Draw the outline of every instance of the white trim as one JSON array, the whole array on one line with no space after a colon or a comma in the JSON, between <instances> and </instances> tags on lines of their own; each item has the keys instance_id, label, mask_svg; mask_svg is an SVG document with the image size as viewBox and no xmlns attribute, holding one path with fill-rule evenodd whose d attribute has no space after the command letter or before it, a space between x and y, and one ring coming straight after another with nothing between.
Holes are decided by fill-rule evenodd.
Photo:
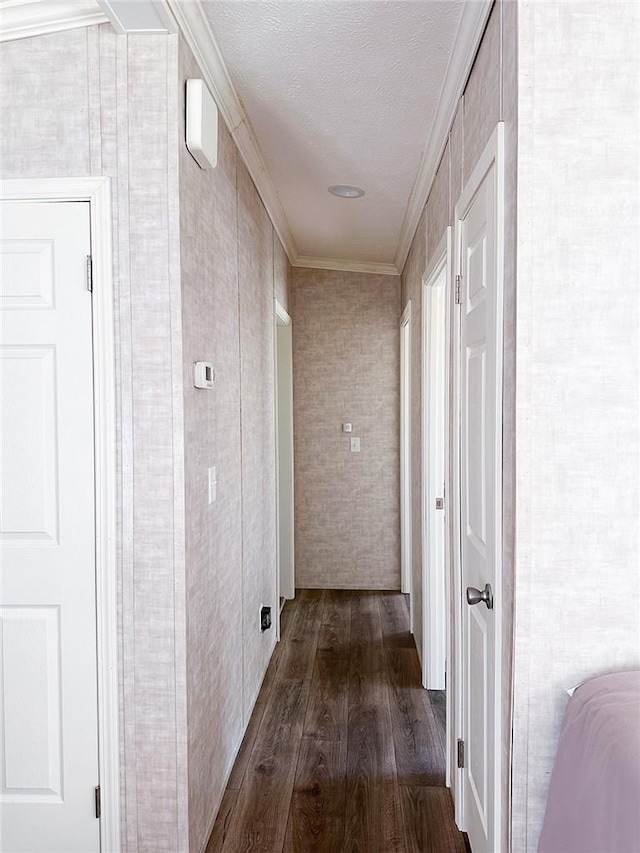
<instances>
[{"instance_id":1,"label":"white trim","mask_svg":"<svg viewBox=\"0 0 640 853\"><path fill-rule=\"evenodd\" d=\"M463 94L494 0L474 0L463 4L463 10L435 116L416 178L410 194L404 219L401 229L394 261L397 269L403 269L421 215L434 179L460 99Z\"/></svg>"},{"instance_id":2,"label":"white trim","mask_svg":"<svg viewBox=\"0 0 640 853\"><path fill-rule=\"evenodd\" d=\"M453 230L451 226L447 226L446 230L436 248L433 252L422 277L422 283L426 286L432 286L434 280L446 264L448 274L452 272L452 259L451 252L452 246Z\"/></svg>"},{"instance_id":3,"label":"white trim","mask_svg":"<svg viewBox=\"0 0 640 853\"><path fill-rule=\"evenodd\" d=\"M281 595L288 599L295 598L295 536L294 499L295 495L294 472L293 413L293 374L292 323L290 315L278 300L274 297L274 362L275 394L276 478L276 585L278 600ZM283 585L281 577L281 501L283 497L288 523L287 550L290 556L289 571ZM285 354L279 349L279 330L285 335ZM277 640L280 640L280 607L277 606L278 616L276 623ZM284 414L284 434L280 421L280 413ZM280 378L284 371L282 387ZM281 447L283 452L281 459Z\"/></svg>"},{"instance_id":4,"label":"white trim","mask_svg":"<svg viewBox=\"0 0 640 853\"><path fill-rule=\"evenodd\" d=\"M435 116L417 175L410 194L393 262L385 263L302 256L298 254L296 243L276 188L269 173L247 114L236 91L208 21L200 3L180 0L140 0L159 12L171 30L174 18L193 53L269 215L292 266L393 275L401 274L423 209L445 146L449 131L494 0L476 0L464 3L462 15ZM121 32L123 27L107 0L100 0L111 12L110 18L99 8L97 0L86 0L87 13L78 15L78 5L70 0L33 2L29 0L18 0L14 7L3 6L1 13L0 42L111 21ZM27 10L41 6L40 16L33 21Z\"/></svg>"},{"instance_id":5,"label":"white trim","mask_svg":"<svg viewBox=\"0 0 640 853\"><path fill-rule=\"evenodd\" d=\"M448 497L445 487L448 477L448 395L450 334L449 329L449 307L451 272L451 226L447 228L422 279L422 387L421 412L422 434L422 573L423 603L423 639L422 672L423 686L429 689L445 689L445 669L449 654L449 583L450 573L448 539L447 535L449 514ZM442 576L435 575L431 568L436 551L428 535L429 519L434 511L432 501L435 497L431 476L432 448L430 423L432 419L430 408L433 366L430 359L431 293L435 287L442 291L442 304L437 320L442 336L443 361L439 368L441 387L436 416L442 426L441 446L442 464L441 496L445 498L445 507L438 519L442 522ZM447 771L449 771L449 754L447 750Z\"/></svg>"},{"instance_id":6,"label":"white trim","mask_svg":"<svg viewBox=\"0 0 640 853\"><path fill-rule=\"evenodd\" d=\"M282 326L287 326L291 325L291 318L286 310L277 299L274 299L275 303L275 315L277 319L277 325Z\"/></svg>"},{"instance_id":7,"label":"white trim","mask_svg":"<svg viewBox=\"0 0 640 853\"><path fill-rule=\"evenodd\" d=\"M118 34L169 34L177 32L177 25L174 17L169 10L164 0L135 0L135 4L127 0L96 0L107 16Z\"/></svg>"},{"instance_id":8,"label":"white trim","mask_svg":"<svg viewBox=\"0 0 640 853\"><path fill-rule=\"evenodd\" d=\"M6 179L0 181L0 199L7 200L45 201L88 201L90 205L91 237L94 282L93 301L94 391L96 490L96 579L99 751L102 816L100 823L101 849L110 853L120 853L120 759L118 681L116 515L117 483L116 475L115 416L114 336L110 178L98 178Z\"/></svg>"},{"instance_id":9,"label":"white trim","mask_svg":"<svg viewBox=\"0 0 640 853\"><path fill-rule=\"evenodd\" d=\"M401 321L400 326L406 326L409 322L411 318L411 310L412 301L413 300L409 299L406 304L401 317Z\"/></svg>"},{"instance_id":10,"label":"white trim","mask_svg":"<svg viewBox=\"0 0 640 853\"><path fill-rule=\"evenodd\" d=\"M461 531L460 492L460 423L461 411L460 398L461 394L460 371L460 312L454 303L451 323L452 345L452 439L451 452L453 457L450 507L452 531L452 586L453 598L451 614L453 621L453 677L449 683L449 692L454 685L455 695L452 725L449 732L447 753L455 754L458 739L463 737L463 670L462 637ZM463 769L456 768L451 779L455 819L458 827L463 827ZM458 264L458 258L454 255L454 269ZM457 255L458 247L454 245L453 250Z\"/></svg>"},{"instance_id":11,"label":"white trim","mask_svg":"<svg viewBox=\"0 0 640 853\"><path fill-rule=\"evenodd\" d=\"M292 266L296 267L365 273L399 276L401 272L395 264L391 263L375 262L353 261L342 259L322 258L306 256L297 256L290 261Z\"/></svg>"},{"instance_id":12,"label":"white trim","mask_svg":"<svg viewBox=\"0 0 640 853\"><path fill-rule=\"evenodd\" d=\"M407 257L412 240L445 146L458 103L463 91L493 4L493 0L477 0L465 3L436 112L417 176L410 194L393 263L384 263L299 256L291 229L246 113L234 87L222 55L200 3L164 0L174 16L198 62L232 136L284 247L292 266L394 275L400 275Z\"/></svg>"},{"instance_id":13,"label":"white trim","mask_svg":"<svg viewBox=\"0 0 640 853\"><path fill-rule=\"evenodd\" d=\"M284 248L291 262L297 257L297 248L285 213L259 147L248 117L237 94L206 16L199 2L183 2L179 0L166 0L166 4L177 22L200 67L203 76L218 106L227 126L262 200Z\"/></svg>"},{"instance_id":14,"label":"white trim","mask_svg":"<svg viewBox=\"0 0 640 853\"><path fill-rule=\"evenodd\" d=\"M0 7L0 42L11 41L109 22L96 0L32 0L5 0Z\"/></svg>"},{"instance_id":15,"label":"white trim","mask_svg":"<svg viewBox=\"0 0 640 853\"><path fill-rule=\"evenodd\" d=\"M461 255L459 223L471 203L487 172L495 165L496 265L496 332L497 338L495 371L498 378L495 403L496 447L494 476L496 485L495 528L496 549L494 571L495 652L494 657L495 674L493 731L495 752L494 761L493 822L495 835L493 853L502 853L502 677L502 480L502 388L504 335L503 324L504 240L505 203L504 192L504 122L498 122L455 206L454 219L456 230L455 261L454 274L460 274ZM456 634L456 732L453 738L463 737L463 689L462 606L460 531L460 351L460 312L457 312L455 327L454 364L455 445L453 450L456 465L454 503L456 511L455 528L454 573L457 583ZM456 822L464 829L464 814L462 769L455 773L454 795Z\"/></svg>"},{"instance_id":16,"label":"white trim","mask_svg":"<svg viewBox=\"0 0 640 853\"><path fill-rule=\"evenodd\" d=\"M400 525L401 535L400 539L401 553L401 592L410 594L410 631L414 632L414 605L412 559L412 495L411 416L411 336L412 303L409 299L404 309L400 324Z\"/></svg>"}]
</instances>

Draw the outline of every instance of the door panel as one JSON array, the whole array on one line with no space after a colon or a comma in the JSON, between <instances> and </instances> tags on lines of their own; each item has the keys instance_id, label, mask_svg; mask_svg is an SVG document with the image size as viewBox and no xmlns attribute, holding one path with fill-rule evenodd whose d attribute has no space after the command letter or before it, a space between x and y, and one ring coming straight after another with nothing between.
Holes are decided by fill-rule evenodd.
<instances>
[{"instance_id":1,"label":"door panel","mask_svg":"<svg viewBox=\"0 0 640 853\"><path fill-rule=\"evenodd\" d=\"M474 853L495 853L500 850L499 743L500 648L501 468L502 324L502 287L498 248L501 244L497 155L488 156L486 151L456 209L458 272L461 278L459 342L460 504L460 544L462 655L462 735L465 745L465 766L462 772L463 820ZM470 606L466 600L467 587L483 590L489 583L495 599L491 610L482 602Z\"/></svg>"},{"instance_id":2,"label":"door panel","mask_svg":"<svg viewBox=\"0 0 640 853\"><path fill-rule=\"evenodd\" d=\"M60 654L60 613L57 607L16 607L2 609L2 651L4 698L3 707L3 733L6 739L3 794L16 803L41 802L63 803L62 770L62 745L60 721L61 681Z\"/></svg>"},{"instance_id":3,"label":"door panel","mask_svg":"<svg viewBox=\"0 0 640 853\"><path fill-rule=\"evenodd\" d=\"M57 465L55 395L56 375L55 350L52 345L37 347L2 347L2 484L0 529L3 540L27 545L38 540L57 544L59 509L56 469Z\"/></svg>"},{"instance_id":4,"label":"door panel","mask_svg":"<svg viewBox=\"0 0 640 853\"><path fill-rule=\"evenodd\" d=\"M0 610L1 663L0 732L3 750L0 795L2 810L1 849L6 853L21 851L56 853L88 853L99 850L99 821L95 818L94 789L98 782L95 557L94 430L92 327L92 299L86 285L86 256L90 254L89 203L2 203L0 305L2 309L0 347L0 428L2 479L0 502L0 540L2 548L2 600Z\"/></svg>"}]
</instances>

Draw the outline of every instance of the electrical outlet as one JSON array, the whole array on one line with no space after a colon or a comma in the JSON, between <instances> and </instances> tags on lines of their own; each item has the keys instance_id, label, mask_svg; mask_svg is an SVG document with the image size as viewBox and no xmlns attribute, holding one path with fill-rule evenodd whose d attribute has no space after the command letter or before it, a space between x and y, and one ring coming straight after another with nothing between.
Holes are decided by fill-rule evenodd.
<instances>
[{"instance_id":1,"label":"electrical outlet","mask_svg":"<svg viewBox=\"0 0 640 853\"><path fill-rule=\"evenodd\" d=\"M271 628L272 623L271 614L271 607L267 606L262 606L260 610L260 623L261 631L263 632Z\"/></svg>"}]
</instances>

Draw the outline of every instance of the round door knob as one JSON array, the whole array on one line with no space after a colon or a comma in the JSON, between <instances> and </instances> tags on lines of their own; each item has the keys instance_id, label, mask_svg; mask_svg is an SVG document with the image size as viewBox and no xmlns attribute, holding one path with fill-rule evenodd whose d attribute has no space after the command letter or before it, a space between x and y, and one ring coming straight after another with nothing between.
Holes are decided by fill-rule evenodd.
<instances>
[{"instance_id":1,"label":"round door knob","mask_svg":"<svg viewBox=\"0 0 640 853\"><path fill-rule=\"evenodd\" d=\"M489 610L493 609L493 598L492 589L489 583L487 583L482 591L474 587L467 587L466 592L466 600L469 605L476 605L483 601Z\"/></svg>"}]
</instances>

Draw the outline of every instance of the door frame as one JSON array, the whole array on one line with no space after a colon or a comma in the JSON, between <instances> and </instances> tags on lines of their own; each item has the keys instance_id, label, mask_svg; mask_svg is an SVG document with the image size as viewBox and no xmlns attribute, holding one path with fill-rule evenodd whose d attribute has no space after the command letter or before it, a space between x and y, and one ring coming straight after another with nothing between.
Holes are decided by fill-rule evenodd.
<instances>
[{"instance_id":1,"label":"door frame","mask_svg":"<svg viewBox=\"0 0 640 853\"><path fill-rule=\"evenodd\" d=\"M111 214L111 183L108 177L0 179L0 200L35 202L89 202L93 282L92 309L94 408L96 550L96 610L99 782L101 789L100 850L116 853L120 852L120 759L118 674L116 508L117 503L116 446L116 405Z\"/></svg>"},{"instance_id":2,"label":"door frame","mask_svg":"<svg viewBox=\"0 0 640 853\"><path fill-rule=\"evenodd\" d=\"M283 495L287 502L285 509L289 520L288 548L291 560L288 594L283 597L290 599L295 598L295 572L294 461L293 424L293 376L292 353L292 319L282 304L274 297L274 346L275 368L275 425L276 447L276 549L278 617L276 621L277 636L280 640L280 630L279 607L281 591L281 533L280 529L281 515L281 502ZM286 484L281 483L281 427L279 413L282 393L284 398L286 405L287 433L284 438L285 444ZM286 372L284 388L280 383L279 376L282 366L278 354L278 335L283 331L286 335L287 361L284 367Z\"/></svg>"},{"instance_id":3,"label":"door frame","mask_svg":"<svg viewBox=\"0 0 640 853\"><path fill-rule=\"evenodd\" d=\"M410 631L414 632L414 614L412 566L412 507L411 410L411 335L412 301L408 300L401 317L400 326L400 541L401 563L401 593L409 593L410 615Z\"/></svg>"},{"instance_id":4,"label":"door frame","mask_svg":"<svg viewBox=\"0 0 640 853\"><path fill-rule=\"evenodd\" d=\"M422 283L422 389L421 411L422 429L422 544L423 632L422 672L423 687L430 689L446 689L446 662L450 660L450 569L448 488L449 470L449 389L451 336L450 332L451 250L452 229L448 226L423 276ZM444 428L437 451L443 457L442 495L444 499L442 557L443 576L439 577L432 569L435 548L428 535L429 517L434 508L431 504L431 464L433 444L430 427L431 415L431 382L433 371L429 350L432 320L431 297L435 286L442 287L442 299L435 319L443 336L444 359L441 365L437 365L441 387L435 415ZM449 756L447 752L447 780L450 779ZM449 706L450 696L449 690L446 699ZM437 285L443 277L445 283Z\"/></svg>"},{"instance_id":5,"label":"door frame","mask_svg":"<svg viewBox=\"0 0 640 853\"><path fill-rule=\"evenodd\" d=\"M496 750L495 760L493 821L495 829L494 853L501 853L502 847L502 694L503 674L502 668L502 392L503 340L504 229L505 213L504 176L505 159L504 148L504 122L498 122L455 206L454 217L454 275L460 274L461 258L461 234L460 223L489 170L494 166L496 187L496 332L499 337L496 348L496 375L499 379L496 401L496 497L495 515L497 551L495 565L495 587L494 591L495 635L494 666L495 670L493 731ZM464 737L463 687L464 683L463 609L468 606L463 599L461 549L461 448L460 444L461 392L461 347L460 310L455 310L453 321L453 475L452 512L453 534L453 570L455 666L455 718L448 752L455 755L457 740ZM465 828L463 769L457 767L453 781L453 792L456 823L461 829Z\"/></svg>"}]
</instances>

